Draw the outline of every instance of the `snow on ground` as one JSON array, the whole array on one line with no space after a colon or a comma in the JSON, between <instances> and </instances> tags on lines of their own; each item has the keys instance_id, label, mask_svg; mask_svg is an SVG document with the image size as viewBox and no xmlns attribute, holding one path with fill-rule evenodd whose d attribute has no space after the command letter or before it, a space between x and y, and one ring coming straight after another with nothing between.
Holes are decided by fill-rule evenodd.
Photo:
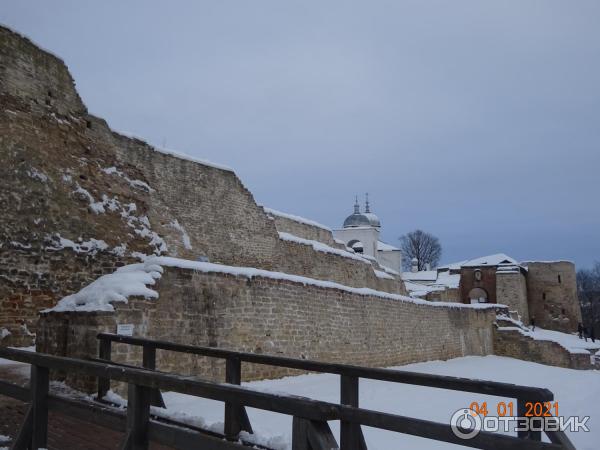
<instances>
[{"instance_id":1,"label":"snow on ground","mask_svg":"<svg viewBox=\"0 0 600 450\"><path fill-rule=\"evenodd\" d=\"M581 371L548 366L504 357L487 356L459 358L447 361L434 361L403 366L398 369L434 374L474 378L549 388L555 395L555 399L559 404L559 415L591 416L587 424L591 432L572 433L568 435L578 450L597 450L600 437L600 371ZM487 401L488 409L495 411L499 401L510 402L506 398L360 379L360 406L364 408L441 422L450 424L450 418L457 409L468 407L474 400L480 403ZM339 376L326 374L311 374L294 377L245 383L248 387L275 392L283 392L335 403L339 402ZM175 415L179 419L203 424L215 430L222 429L223 413L223 403L170 392L163 394L168 409L167 415ZM280 414L249 408L248 412L251 423L261 442L282 450L291 449L291 418ZM401 448L416 450L459 449L464 447L396 433L363 427L363 431L369 448L373 450L385 450ZM331 427L339 443L339 422L330 422Z\"/></svg>"}]
</instances>

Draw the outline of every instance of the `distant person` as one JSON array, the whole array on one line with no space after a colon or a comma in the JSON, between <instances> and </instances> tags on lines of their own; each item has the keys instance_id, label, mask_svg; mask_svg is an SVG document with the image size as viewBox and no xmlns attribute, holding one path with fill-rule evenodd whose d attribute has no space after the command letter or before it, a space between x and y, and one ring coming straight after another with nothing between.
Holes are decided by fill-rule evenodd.
<instances>
[{"instance_id":1,"label":"distant person","mask_svg":"<svg viewBox=\"0 0 600 450\"><path fill-rule=\"evenodd\" d=\"M531 317L531 318L530 322L532 331L535 331L535 317Z\"/></svg>"},{"instance_id":2,"label":"distant person","mask_svg":"<svg viewBox=\"0 0 600 450\"><path fill-rule=\"evenodd\" d=\"M590 329L590 337L593 343L594 342L595 344L595 333L594 326L591 326Z\"/></svg>"},{"instance_id":3,"label":"distant person","mask_svg":"<svg viewBox=\"0 0 600 450\"><path fill-rule=\"evenodd\" d=\"M583 335L586 343L588 340L589 333L589 329L588 327L584 327L583 331Z\"/></svg>"},{"instance_id":4,"label":"distant person","mask_svg":"<svg viewBox=\"0 0 600 450\"><path fill-rule=\"evenodd\" d=\"M583 334L584 328L581 322L579 322L578 325L578 335L580 339L583 339Z\"/></svg>"}]
</instances>

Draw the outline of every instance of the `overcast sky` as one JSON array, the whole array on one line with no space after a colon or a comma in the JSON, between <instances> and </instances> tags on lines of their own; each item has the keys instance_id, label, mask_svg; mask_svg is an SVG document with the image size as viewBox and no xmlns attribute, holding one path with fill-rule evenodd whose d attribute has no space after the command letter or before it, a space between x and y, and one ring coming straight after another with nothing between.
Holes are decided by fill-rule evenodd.
<instances>
[{"instance_id":1,"label":"overcast sky","mask_svg":"<svg viewBox=\"0 0 600 450\"><path fill-rule=\"evenodd\" d=\"M2 1L0 22L24 34L66 60L89 111L106 119L114 129L135 133L150 142L233 167L259 203L337 227L352 210L354 195L370 192L373 209L381 218L383 239L393 244L406 232L419 227L440 237L444 250L443 263L502 251L518 259L569 259L584 267L600 259L600 2L596 0L434 1L308 1L97 1Z\"/></svg>"}]
</instances>

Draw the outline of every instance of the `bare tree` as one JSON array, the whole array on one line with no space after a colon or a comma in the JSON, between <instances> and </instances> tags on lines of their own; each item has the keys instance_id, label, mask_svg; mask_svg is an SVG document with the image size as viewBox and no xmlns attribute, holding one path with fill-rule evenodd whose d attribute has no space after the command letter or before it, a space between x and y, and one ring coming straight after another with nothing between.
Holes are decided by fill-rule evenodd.
<instances>
[{"instance_id":1,"label":"bare tree","mask_svg":"<svg viewBox=\"0 0 600 450\"><path fill-rule=\"evenodd\" d=\"M413 258L417 259L418 270L425 270L427 266L436 267L440 259L442 252L442 248L438 238L421 230L418 229L400 237L401 247L403 254L404 265L407 269L411 267L411 262Z\"/></svg>"}]
</instances>

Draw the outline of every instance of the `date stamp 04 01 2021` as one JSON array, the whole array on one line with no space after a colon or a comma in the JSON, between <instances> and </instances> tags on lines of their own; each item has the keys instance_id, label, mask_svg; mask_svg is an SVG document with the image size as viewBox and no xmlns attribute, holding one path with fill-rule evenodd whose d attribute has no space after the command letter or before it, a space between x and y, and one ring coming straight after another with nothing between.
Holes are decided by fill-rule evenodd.
<instances>
[{"instance_id":1,"label":"date stamp 04 01 2021","mask_svg":"<svg viewBox=\"0 0 600 450\"><path fill-rule=\"evenodd\" d=\"M489 408L487 402L472 402L468 408L463 408L455 412L451 418L451 425L453 433L461 439L470 439L474 437L482 430L492 432L529 431L541 432L546 431L590 431L586 424L590 416L582 417L564 417L559 415L559 402L525 402L522 418L515 415L517 409L512 401L508 402L501 401L496 404L495 410Z\"/></svg>"},{"instance_id":2,"label":"date stamp 04 01 2021","mask_svg":"<svg viewBox=\"0 0 600 450\"><path fill-rule=\"evenodd\" d=\"M550 417L559 416L559 402L525 402L525 417ZM513 402L503 402L503 401L496 404L496 414L498 417L515 416L515 407ZM480 403L476 402L472 402L469 406L469 409L475 413L485 417L489 414L487 402Z\"/></svg>"}]
</instances>

